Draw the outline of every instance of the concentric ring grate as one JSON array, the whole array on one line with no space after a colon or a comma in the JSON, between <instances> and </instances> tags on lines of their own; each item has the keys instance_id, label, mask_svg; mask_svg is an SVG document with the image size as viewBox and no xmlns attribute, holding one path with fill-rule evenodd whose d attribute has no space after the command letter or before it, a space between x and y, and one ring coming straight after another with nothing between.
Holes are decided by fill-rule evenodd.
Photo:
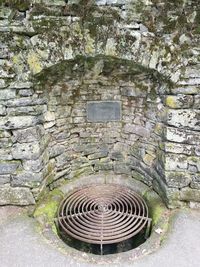
<instances>
[{"instance_id":1,"label":"concentric ring grate","mask_svg":"<svg viewBox=\"0 0 200 267\"><path fill-rule=\"evenodd\" d=\"M144 200L137 194L133 191L125 187L111 184L106 184L104 185L94 185L82 188L68 195L62 202L58 211L58 225L65 233L78 240L93 244L100 244L100 245L117 243L128 239L134 236L143 230L147 225L150 220L148 217L148 208Z\"/></svg>"}]
</instances>

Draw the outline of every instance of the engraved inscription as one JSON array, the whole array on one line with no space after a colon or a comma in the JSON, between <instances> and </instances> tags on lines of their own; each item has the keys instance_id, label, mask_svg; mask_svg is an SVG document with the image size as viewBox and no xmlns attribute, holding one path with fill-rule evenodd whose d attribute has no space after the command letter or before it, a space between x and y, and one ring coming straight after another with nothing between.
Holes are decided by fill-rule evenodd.
<instances>
[{"instance_id":1,"label":"engraved inscription","mask_svg":"<svg viewBox=\"0 0 200 267\"><path fill-rule=\"evenodd\" d=\"M121 120L121 103L118 101L93 101L87 103L87 120L90 122L102 122L117 121Z\"/></svg>"}]
</instances>

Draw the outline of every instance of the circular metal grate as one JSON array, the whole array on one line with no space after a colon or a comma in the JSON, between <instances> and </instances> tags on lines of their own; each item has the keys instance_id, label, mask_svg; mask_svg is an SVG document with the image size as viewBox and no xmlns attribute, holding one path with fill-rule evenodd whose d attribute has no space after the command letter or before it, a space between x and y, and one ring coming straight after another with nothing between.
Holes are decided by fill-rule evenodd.
<instances>
[{"instance_id":1,"label":"circular metal grate","mask_svg":"<svg viewBox=\"0 0 200 267\"><path fill-rule=\"evenodd\" d=\"M148 209L144 200L137 194L133 191L125 187L111 184L107 184L103 185L94 185L82 188L68 195L62 202L58 211L58 224L65 233L78 240L93 244L114 244L129 239L137 234L146 227L150 220L148 217Z\"/></svg>"}]
</instances>

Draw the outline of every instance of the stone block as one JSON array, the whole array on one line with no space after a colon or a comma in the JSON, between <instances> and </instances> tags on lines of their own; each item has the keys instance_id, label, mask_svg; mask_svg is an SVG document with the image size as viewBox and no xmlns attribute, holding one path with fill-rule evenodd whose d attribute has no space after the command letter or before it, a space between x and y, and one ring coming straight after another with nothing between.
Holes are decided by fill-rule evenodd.
<instances>
[{"instance_id":1,"label":"stone block","mask_svg":"<svg viewBox=\"0 0 200 267\"><path fill-rule=\"evenodd\" d=\"M196 202L190 201L189 207L192 209L198 209L199 211L200 207L200 203Z\"/></svg>"},{"instance_id":2,"label":"stone block","mask_svg":"<svg viewBox=\"0 0 200 267\"><path fill-rule=\"evenodd\" d=\"M101 150L95 153L88 156L88 159L91 160L97 159L104 158L108 156L108 149L105 149Z\"/></svg>"},{"instance_id":3,"label":"stone block","mask_svg":"<svg viewBox=\"0 0 200 267\"><path fill-rule=\"evenodd\" d=\"M196 65L192 66L187 66L186 69L184 76L186 78L196 78L200 77L200 74L199 65L194 66Z\"/></svg>"},{"instance_id":4,"label":"stone block","mask_svg":"<svg viewBox=\"0 0 200 267\"><path fill-rule=\"evenodd\" d=\"M189 94L187 95L199 94L199 87L197 86L183 86L181 87L176 87L172 89L171 90L172 93L175 94Z\"/></svg>"},{"instance_id":5,"label":"stone block","mask_svg":"<svg viewBox=\"0 0 200 267\"><path fill-rule=\"evenodd\" d=\"M22 164L24 169L25 170L31 172L31 171L34 172L39 172L43 169L45 164L44 163L42 156L40 156L40 158L32 160L23 160Z\"/></svg>"},{"instance_id":6,"label":"stone block","mask_svg":"<svg viewBox=\"0 0 200 267\"><path fill-rule=\"evenodd\" d=\"M113 170L113 163L111 162L107 159L103 159L105 158L101 159L95 164L94 169L96 171L106 171Z\"/></svg>"},{"instance_id":7,"label":"stone block","mask_svg":"<svg viewBox=\"0 0 200 267\"><path fill-rule=\"evenodd\" d=\"M0 187L0 205L34 205L35 203L34 197L33 196L29 188L22 188L24 187L19 188L15 188L8 186L2 186L4 187Z\"/></svg>"},{"instance_id":8,"label":"stone block","mask_svg":"<svg viewBox=\"0 0 200 267\"><path fill-rule=\"evenodd\" d=\"M126 126L125 124L124 131L125 133L134 134L135 134L142 137L150 137L150 131L144 127L139 125L133 125L127 124Z\"/></svg>"},{"instance_id":9,"label":"stone block","mask_svg":"<svg viewBox=\"0 0 200 267\"><path fill-rule=\"evenodd\" d=\"M0 79L0 89L6 88L8 85L7 86L6 80L2 79Z\"/></svg>"},{"instance_id":10,"label":"stone block","mask_svg":"<svg viewBox=\"0 0 200 267\"><path fill-rule=\"evenodd\" d=\"M192 181L190 185L191 188L200 190L200 173L193 173L192 176Z\"/></svg>"},{"instance_id":11,"label":"stone block","mask_svg":"<svg viewBox=\"0 0 200 267\"><path fill-rule=\"evenodd\" d=\"M118 162L119 163L115 163L114 166L114 172L117 174L124 174L129 175L131 174L131 170L130 165L126 163L122 163Z\"/></svg>"},{"instance_id":12,"label":"stone block","mask_svg":"<svg viewBox=\"0 0 200 267\"><path fill-rule=\"evenodd\" d=\"M38 126L26 128L27 129L14 130L12 131L13 135L13 140L14 142L23 143L27 143L31 142L38 141L40 140L43 135L44 137L44 129L43 127L38 125Z\"/></svg>"},{"instance_id":13,"label":"stone block","mask_svg":"<svg viewBox=\"0 0 200 267\"><path fill-rule=\"evenodd\" d=\"M32 96L34 92L33 89L20 89L18 93L19 95L19 96L23 97L27 97Z\"/></svg>"},{"instance_id":14,"label":"stone block","mask_svg":"<svg viewBox=\"0 0 200 267\"><path fill-rule=\"evenodd\" d=\"M200 190L194 189L187 187L185 188L183 188L180 192L180 199L184 201L189 201L200 202Z\"/></svg>"},{"instance_id":15,"label":"stone block","mask_svg":"<svg viewBox=\"0 0 200 267\"><path fill-rule=\"evenodd\" d=\"M182 144L171 142L165 142L164 146L165 148L165 152L177 154L179 154L192 155L194 148L194 146L192 145Z\"/></svg>"},{"instance_id":16,"label":"stone block","mask_svg":"<svg viewBox=\"0 0 200 267\"><path fill-rule=\"evenodd\" d=\"M173 154L168 154L170 153L166 154L165 161L165 170L168 171L183 171L187 170L188 165L187 156L180 154L181 155Z\"/></svg>"},{"instance_id":17,"label":"stone block","mask_svg":"<svg viewBox=\"0 0 200 267\"><path fill-rule=\"evenodd\" d=\"M17 144L13 145L12 150L12 155L14 159L22 159L31 160L38 159L41 154L41 149L39 143L25 143L21 144Z\"/></svg>"},{"instance_id":18,"label":"stone block","mask_svg":"<svg viewBox=\"0 0 200 267\"><path fill-rule=\"evenodd\" d=\"M200 157L193 156L189 156L191 157L188 157L187 162L188 160L188 165L195 166L197 171L200 172Z\"/></svg>"},{"instance_id":19,"label":"stone block","mask_svg":"<svg viewBox=\"0 0 200 267\"><path fill-rule=\"evenodd\" d=\"M53 112L47 111L44 115L44 119L46 122L55 121L55 113Z\"/></svg>"},{"instance_id":20,"label":"stone block","mask_svg":"<svg viewBox=\"0 0 200 267\"><path fill-rule=\"evenodd\" d=\"M6 109L6 107L5 106L0 104L0 116L3 116L7 114Z\"/></svg>"},{"instance_id":21,"label":"stone block","mask_svg":"<svg viewBox=\"0 0 200 267\"><path fill-rule=\"evenodd\" d=\"M188 186L192 180L192 175L186 171L184 172L171 171L171 172L166 171L165 174L165 179L168 186L171 187L178 188L182 188Z\"/></svg>"},{"instance_id":22,"label":"stone block","mask_svg":"<svg viewBox=\"0 0 200 267\"><path fill-rule=\"evenodd\" d=\"M187 110L181 109L183 110L169 110L168 113L167 118L167 123L170 125L177 127L187 127L193 130L200 130L200 111L198 110Z\"/></svg>"},{"instance_id":23,"label":"stone block","mask_svg":"<svg viewBox=\"0 0 200 267\"><path fill-rule=\"evenodd\" d=\"M200 77L191 77L193 78L186 79L179 82L179 85L191 85L191 86L195 85L199 85L200 83Z\"/></svg>"},{"instance_id":24,"label":"stone block","mask_svg":"<svg viewBox=\"0 0 200 267\"><path fill-rule=\"evenodd\" d=\"M167 106L174 109L189 108L191 108L193 104L193 96L189 95L183 95L179 94L181 95L169 95L167 96L165 101L166 105Z\"/></svg>"},{"instance_id":25,"label":"stone block","mask_svg":"<svg viewBox=\"0 0 200 267\"><path fill-rule=\"evenodd\" d=\"M200 156L200 146L195 146L195 155Z\"/></svg>"},{"instance_id":26,"label":"stone block","mask_svg":"<svg viewBox=\"0 0 200 267\"><path fill-rule=\"evenodd\" d=\"M18 129L30 127L35 125L39 123L42 120L38 117L34 116L13 116L11 117L5 117L1 119L0 124L0 128L3 129Z\"/></svg>"},{"instance_id":27,"label":"stone block","mask_svg":"<svg viewBox=\"0 0 200 267\"><path fill-rule=\"evenodd\" d=\"M199 132L195 131L188 130L184 129L170 127L166 127L165 132L165 136L168 141L176 142L179 143L196 144L200 144L200 136Z\"/></svg>"},{"instance_id":28,"label":"stone block","mask_svg":"<svg viewBox=\"0 0 200 267\"><path fill-rule=\"evenodd\" d=\"M18 98L10 100L8 100L6 104L8 108L9 107L15 107L28 106L32 106L43 105L47 103L47 100L42 98L37 99L29 97L21 97L23 98Z\"/></svg>"},{"instance_id":29,"label":"stone block","mask_svg":"<svg viewBox=\"0 0 200 267\"><path fill-rule=\"evenodd\" d=\"M20 161L16 161L12 160L14 161L0 161L0 175L5 174L10 174L15 172L20 165Z\"/></svg>"},{"instance_id":30,"label":"stone block","mask_svg":"<svg viewBox=\"0 0 200 267\"><path fill-rule=\"evenodd\" d=\"M200 109L200 95L195 95L194 98L194 104L193 108L196 109Z\"/></svg>"},{"instance_id":31,"label":"stone block","mask_svg":"<svg viewBox=\"0 0 200 267\"><path fill-rule=\"evenodd\" d=\"M16 91L13 89L4 89L0 90L0 100L7 100L15 98L16 94Z\"/></svg>"},{"instance_id":32,"label":"stone block","mask_svg":"<svg viewBox=\"0 0 200 267\"><path fill-rule=\"evenodd\" d=\"M28 89L32 87L33 85L33 83L31 82L26 82L18 81L14 81L16 82L12 82L9 87L13 89L13 88L16 89Z\"/></svg>"},{"instance_id":33,"label":"stone block","mask_svg":"<svg viewBox=\"0 0 200 267\"><path fill-rule=\"evenodd\" d=\"M141 89L135 86L136 87L131 86L133 87L121 87L121 93L123 96L132 97L146 97L148 93L148 90Z\"/></svg>"},{"instance_id":34,"label":"stone block","mask_svg":"<svg viewBox=\"0 0 200 267\"><path fill-rule=\"evenodd\" d=\"M49 157L52 158L53 158L65 152L66 148L65 146L61 144L57 144L53 145L51 144L49 147Z\"/></svg>"},{"instance_id":35,"label":"stone block","mask_svg":"<svg viewBox=\"0 0 200 267\"><path fill-rule=\"evenodd\" d=\"M156 158L156 154L152 154L146 153L142 158L145 164L149 166L152 166L154 163Z\"/></svg>"},{"instance_id":36,"label":"stone block","mask_svg":"<svg viewBox=\"0 0 200 267\"><path fill-rule=\"evenodd\" d=\"M43 175L42 172L36 173L25 171L20 171L22 172L17 172L17 174L12 175L11 178L11 186L24 186L32 188L37 187L38 187L43 179Z\"/></svg>"},{"instance_id":37,"label":"stone block","mask_svg":"<svg viewBox=\"0 0 200 267\"><path fill-rule=\"evenodd\" d=\"M9 148L0 148L0 160L12 160L13 158L11 154L11 152Z\"/></svg>"},{"instance_id":38,"label":"stone block","mask_svg":"<svg viewBox=\"0 0 200 267\"><path fill-rule=\"evenodd\" d=\"M10 183L11 177L10 175L0 175L0 185L6 184Z\"/></svg>"},{"instance_id":39,"label":"stone block","mask_svg":"<svg viewBox=\"0 0 200 267\"><path fill-rule=\"evenodd\" d=\"M115 151L111 153L110 157L112 160L121 161L124 159L124 156L122 152L120 151Z\"/></svg>"}]
</instances>

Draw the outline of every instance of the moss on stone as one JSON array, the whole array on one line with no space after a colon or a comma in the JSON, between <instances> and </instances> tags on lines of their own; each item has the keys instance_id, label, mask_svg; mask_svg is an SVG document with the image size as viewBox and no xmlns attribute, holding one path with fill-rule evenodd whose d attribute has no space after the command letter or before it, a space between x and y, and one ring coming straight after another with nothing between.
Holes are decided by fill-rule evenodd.
<instances>
[{"instance_id":1,"label":"moss on stone","mask_svg":"<svg viewBox=\"0 0 200 267\"><path fill-rule=\"evenodd\" d=\"M0 5L3 4L6 6L8 6L14 9L18 10L22 12L28 10L30 7L31 1L29 0L6 0L4 1L0 1Z\"/></svg>"},{"instance_id":2,"label":"moss on stone","mask_svg":"<svg viewBox=\"0 0 200 267\"><path fill-rule=\"evenodd\" d=\"M144 196L143 196L146 200L148 204L150 215L150 216L152 219L152 226L157 225L159 221L164 213L166 209L166 208L157 194L150 190L146 192L145 192Z\"/></svg>"},{"instance_id":3,"label":"moss on stone","mask_svg":"<svg viewBox=\"0 0 200 267\"><path fill-rule=\"evenodd\" d=\"M54 219L59 205L63 197L63 193L58 189L55 189L48 194L43 197L37 204L35 210L33 214L33 216L39 220L40 222L50 224L50 225L54 224Z\"/></svg>"}]
</instances>

